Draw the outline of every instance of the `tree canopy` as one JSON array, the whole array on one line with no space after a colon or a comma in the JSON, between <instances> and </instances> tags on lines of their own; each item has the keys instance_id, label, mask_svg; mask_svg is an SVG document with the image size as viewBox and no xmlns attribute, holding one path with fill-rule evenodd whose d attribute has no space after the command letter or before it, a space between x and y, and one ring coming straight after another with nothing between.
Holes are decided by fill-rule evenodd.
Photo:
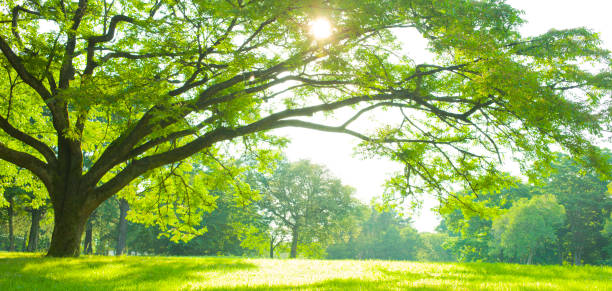
<instances>
[{"instance_id":1,"label":"tree canopy","mask_svg":"<svg viewBox=\"0 0 612 291\"><path fill-rule=\"evenodd\" d=\"M525 162L550 158L550 144L557 144L574 155L588 156L587 162L604 167L591 141L607 127L611 118L606 105L612 85L609 51L600 48L597 35L586 29L552 30L540 36L525 38L518 33L521 13L500 0L326 1L220 1L114 1L10 0L0 3L0 66L0 159L31 172L36 179L28 183L44 185L52 202L55 225L49 256L76 256L87 217L105 200L116 194L141 198L132 210L150 214L152 208L167 209L153 220L162 224L184 224L174 228L178 237L198 224L202 211L214 209L214 197L207 191L223 185L248 197L249 187L241 182L243 169L225 165L240 152L253 151L265 166L273 156L273 149L285 141L267 133L273 128L294 127L349 134L360 138L363 154L384 156L402 163L406 169L388 182L389 188L405 195L417 192L446 192L458 183L474 191L504 186L505 177L496 170L507 154ZM417 63L404 51L412 49L406 32L415 31L427 40L430 52L436 56L431 62ZM383 112L393 112L402 119L365 132L352 127L357 120ZM351 107L354 115L336 124L323 124L307 117L335 111ZM309 31L314 19L327 19L332 30L326 38ZM185 173L198 173L187 179Z\"/></svg>"}]
</instances>

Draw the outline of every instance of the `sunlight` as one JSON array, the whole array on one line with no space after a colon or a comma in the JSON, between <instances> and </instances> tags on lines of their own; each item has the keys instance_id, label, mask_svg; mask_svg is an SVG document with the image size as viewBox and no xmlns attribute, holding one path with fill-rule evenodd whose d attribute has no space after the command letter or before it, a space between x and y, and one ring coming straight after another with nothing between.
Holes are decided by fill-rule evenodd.
<instances>
[{"instance_id":1,"label":"sunlight","mask_svg":"<svg viewBox=\"0 0 612 291\"><path fill-rule=\"evenodd\" d=\"M332 27L330 23L327 19L323 18L317 18L309 23L311 36L312 35L315 39L325 39L330 37L332 33Z\"/></svg>"}]
</instances>

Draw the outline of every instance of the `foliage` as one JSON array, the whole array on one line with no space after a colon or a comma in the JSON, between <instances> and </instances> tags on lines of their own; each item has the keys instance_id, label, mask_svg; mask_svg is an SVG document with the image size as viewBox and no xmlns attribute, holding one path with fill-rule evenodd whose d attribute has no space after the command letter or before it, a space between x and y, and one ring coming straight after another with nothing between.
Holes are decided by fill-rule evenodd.
<instances>
[{"instance_id":1,"label":"foliage","mask_svg":"<svg viewBox=\"0 0 612 291\"><path fill-rule=\"evenodd\" d=\"M376 209L372 209L369 218L363 220L361 224L360 232L355 233L346 241L339 242L328 247L328 258L335 259L381 259L404 260L412 260L416 259L416 254L419 241L419 237L416 230L410 224L410 220L401 218L393 211L378 212Z\"/></svg>"},{"instance_id":2,"label":"foliage","mask_svg":"<svg viewBox=\"0 0 612 291\"><path fill-rule=\"evenodd\" d=\"M607 183L603 178L591 169L581 167L566 156L559 156L552 165L553 173L549 176L546 184L543 188L542 192L553 194L566 211L566 223L560 234L560 239L564 242L563 247L566 261L571 261L575 264L596 264L605 256L601 251L607 240L600 234L606 219L612 211L612 201L606 187ZM607 158L612 162L612 155L606 151Z\"/></svg>"},{"instance_id":3,"label":"foliage","mask_svg":"<svg viewBox=\"0 0 612 291\"><path fill-rule=\"evenodd\" d=\"M422 262L450 262L455 261L455 257L451 253L449 250L444 248L444 243L449 239L447 234L443 233L419 233L419 245L417 248L416 260Z\"/></svg>"},{"instance_id":4,"label":"foliage","mask_svg":"<svg viewBox=\"0 0 612 291\"><path fill-rule=\"evenodd\" d=\"M491 251L504 261L517 262L530 264L539 262L537 254L554 247L558 240L558 231L565 221L565 210L563 206L558 204L554 196L548 195L535 196L528 200L523 198L517 201L506 213L494 219L492 229L495 240L491 241L495 246ZM550 258L543 263L551 263Z\"/></svg>"},{"instance_id":5,"label":"foliage","mask_svg":"<svg viewBox=\"0 0 612 291\"><path fill-rule=\"evenodd\" d=\"M444 244L444 247L449 250L458 261L478 262L495 260L490 257L490 242L493 238L491 230L493 219L500 215L500 210L507 209L511 207L515 201L521 198L531 198L533 190L532 187L522 184L516 184L513 186L500 191L481 193L478 195L468 192L459 193L461 201L469 201L469 207L458 207L451 199L450 203L444 203L440 209L443 218L440 225L437 230L442 233L446 233L450 236Z\"/></svg>"},{"instance_id":6,"label":"foliage","mask_svg":"<svg viewBox=\"0 0 612 291\"><path fill-rule=\"evenodd\" d=\"M165 232L157 227L133 223L129 224L128 239L128 251L143 254L177 255L182 256L189 255L193 256L212 255L243 255L252 253L248 248L244 248L242 243L244 238L241 234L242 227L257 225L258 218L251 204L242 206L236 204L234 195L218 191L214 191L217 207L211 212L202 216L202 227L208 228L206 233L196 236L187 242L175 241L169 238Z\"/></svg>"}]
</instances>

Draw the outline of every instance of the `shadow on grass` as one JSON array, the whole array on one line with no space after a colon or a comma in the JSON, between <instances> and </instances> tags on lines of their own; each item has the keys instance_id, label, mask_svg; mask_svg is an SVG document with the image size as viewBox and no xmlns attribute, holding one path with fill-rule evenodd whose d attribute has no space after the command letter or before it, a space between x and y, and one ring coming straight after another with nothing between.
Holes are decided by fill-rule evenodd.
<instances>
[{"instance_id":1,"label":"shadow on grass","mask_svg":"<svg viewBox=\"0 0 612 291\"><path fill-rule=\"evenodd\" d=\"M280 269L256 266L257 261L227 258L134 257L85 257L74 259L58 259L39 257L0 257L0 289L7 290L172 290L193 288L199 290L232 290L236 291L259 290L283 291L290 290L422 290L492 290L496 289L515 290L553 290L566 289L589 290L592 285L603 291L612 286L612 269L597 267L545 266L530 266L506 264L473 263L461 264L422 264L382 262L365 262L367 276L350 278L350 269L344 269L325 280L317 279L315 271L310 282L289 281L272 283L277 276L302 275L302 269L291 271L282 268L292 266L292 261L281 262ZM272 270L272 280L252 280L250 276L268 276ZM224 276L235 272L240 272L233 275Z\"/></svg>"},{"instance_id":2,"label":"shadow on grass","mask_svg":"<svg viewBox=\"0 0 612 291\"><path fill-rule=\"evenodd\" d=\"M220 258L200 258L192 260L185 260L181 258L161 257L123 257L119 258L107 257L86 257L65 259L55 258L47 258L42 257L14 258L0 258L0 286L8 287L8 290L113 290L117 289L138 290L166 289L163 283L173 282L179 285L187 281L196 280L202 280L206 273L219 272L225 273L242 270L256 269L257 266L240 259Z\"/></svg>"}]
</instances>

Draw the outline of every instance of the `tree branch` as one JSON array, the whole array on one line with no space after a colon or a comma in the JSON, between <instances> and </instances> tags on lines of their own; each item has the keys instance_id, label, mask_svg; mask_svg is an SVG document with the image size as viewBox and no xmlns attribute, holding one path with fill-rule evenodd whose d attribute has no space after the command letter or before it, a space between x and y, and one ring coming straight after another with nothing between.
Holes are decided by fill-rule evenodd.
<instances>
[{"instance_id":1,"label":"tree branch","mask_svg":"<svg viewBox=\"0 0 612 291\"><path fill-rule=\"evenodd\" d=\"M14 138L30 146L35 149L44 156L47 161L52 167L55 165L56 161L55 153L45 144L42 142L19 130L11 125L8 121L2 117L0 117L0 128L4 130L8 134Z\"/></svg>"},{"instance_id":2,"label":"tree branch","mask_svg":"<svg viewBox=\"0 0 612 291\"><path fill-rule=\"evenodd\" d=\"M79 0L78 8L76 10L72 20L73 24L72 25L67 33L68 37L66 43L63 61L62 62L62 66L60 70L59 88L64 89L69 87L69 83L72 78L73 80L74 74L73 59L76 46L76 32L78 28L85 13L87 6L87 0Z\"/></svg>"},{"instance_id":3,"label":"tree branch","mask_svg":"<svg viewBox=\"0 0 612 291\"><path fill-rule=\"evenodd\" d=\"M116 15L111 18L108 30L105 34L97 36L91 37L88 39L87 56L86 67L84 71L84 75L92 75L93 71L98 65L94 60L95 45L99 43L111 41L114 37L116 29L117 24L120 22L127 22L133 24L135 20L130 17L122 15ZM128 56L126 53L124 56ZM121 55L120 53L116 55Z\"/></svg>"},{"instance_id":4,"label":"tree branch","mask_svg":"<svg viewBox=\"0 0 612 291\"><path fill-rule=\"evenodd\" d=\"M41 98L45 101L51 97L51 93L46 89L42 82L35 78L25 67L21 61L21 59L16 55L2 36L0 36L0 49L11 65L15 70L23 81L36 91Z\"/></svg>"},{"instance_id":5,"label":"tree branch","mask_svg":"<svg viewBox=\"0 0 612 291\"><path fill-rule=\"evenodd\" d=\"M53 193L53 189L52 178L48 170L48 165L41 161L37 158L29 154L19 151L17 151L7 147L4 143L0 142L0 159L1 159L18 166L26 169L33 173L36 176L43 182L49 192L49 193Z\"/></svg>"}]
</instances>

